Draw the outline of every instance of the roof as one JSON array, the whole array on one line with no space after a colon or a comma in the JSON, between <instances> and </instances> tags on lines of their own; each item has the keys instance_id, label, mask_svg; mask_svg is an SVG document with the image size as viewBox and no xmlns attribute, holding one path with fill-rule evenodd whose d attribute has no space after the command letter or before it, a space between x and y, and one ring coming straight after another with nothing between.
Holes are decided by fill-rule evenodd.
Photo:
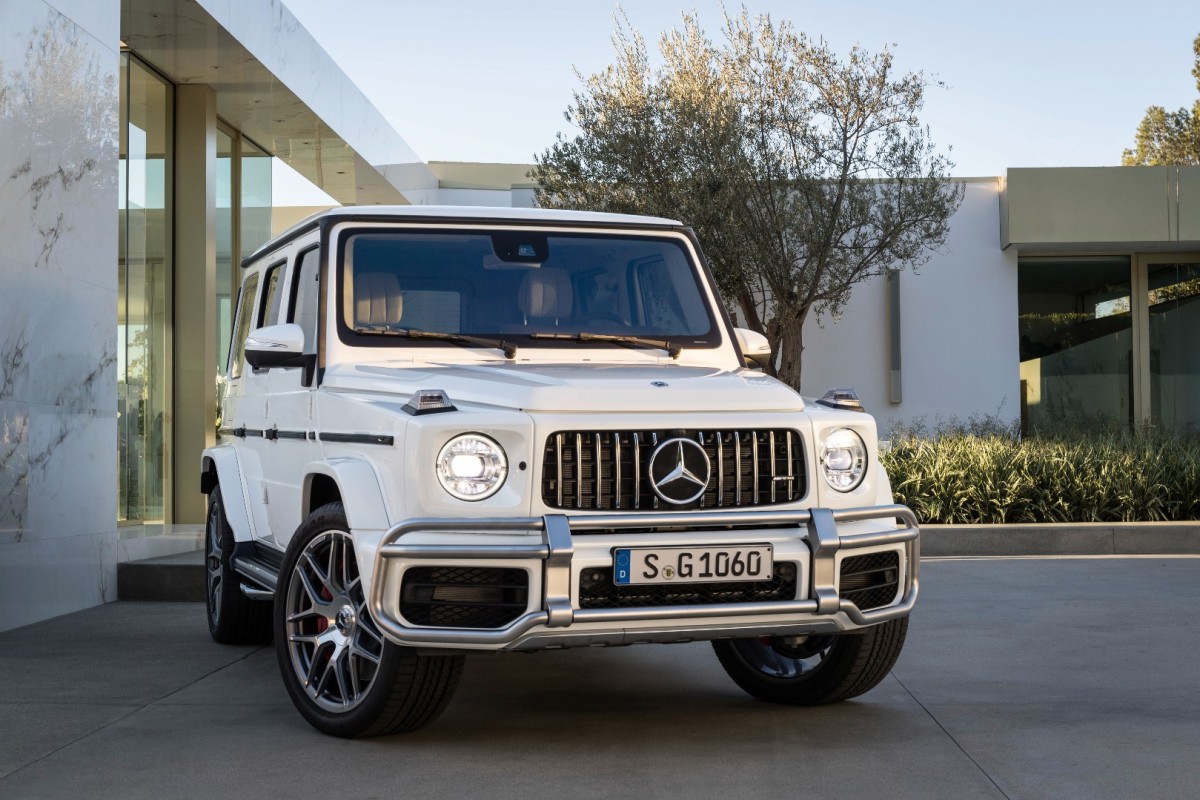
<instances>
[{"instance_id":1,"label":"roof","mask_svg":"<svg viewBox=\"0 0 1200 800\"><path fill-rule=\"evenodd\" d=\"M323 220L382 220L392 221L421 220L481 222L563 223L610 227L643 227L666 228L683 227L682 222L668 218L586 211L527 208L450 206L393 206L372 205L368 206L342 206L322 210L302 220L267 242L243 261L244 265L279 247L283 243L315 227Z\"/></svg>"}]
</instances>

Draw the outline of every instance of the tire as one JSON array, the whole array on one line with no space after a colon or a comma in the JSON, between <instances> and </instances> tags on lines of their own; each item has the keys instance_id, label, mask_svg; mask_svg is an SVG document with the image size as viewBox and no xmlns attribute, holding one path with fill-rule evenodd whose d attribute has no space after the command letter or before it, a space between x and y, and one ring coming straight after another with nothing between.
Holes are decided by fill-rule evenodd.
<instances>
[{"instance_id":1,"label":"tire","mask_svg":"<svg viewBox=\"0 0 1200 800\"><path fill-rule=\"evenodd\" d=\"M209 496L205 530L206 608L210 634L215 641L226 644L263 644L272 639L271 603L249 599L240 590L241 579L233 569L232 560L235 544L233 533L225 515L220 487L215 487Z\"/></svg>"},{"instance_id":2,"label":"tire","mask_svg":"<svg viewBox=\"0 0 1200 800\"><path fill-rule=\"evenodd\" d=\"M275 594L275 644L281 674L288 693L302 716L320 732L339 737L370 737L415 730L432 721L443 711L459 682L464 656L421 656L386 639L370 615L342 503L333 502L315 510L300 527L288 547Z\"/></svg>"},{"instance_id":3,"label":"tire","mask_svg":"<svg viewBox=\"0 0 1200 800\"><path fill-rule=\"evenodd\" d=\"M721 665L738 686L757 699L767 702L806 706L822 705L842 701L861 695L878 685L892 668L902 649L908 626L908 617L877 624L859 632L826 636L811 636L801 644L790 645L780 639L739 639L714 641L713 646Z\"/></svg>"}]
</instances>

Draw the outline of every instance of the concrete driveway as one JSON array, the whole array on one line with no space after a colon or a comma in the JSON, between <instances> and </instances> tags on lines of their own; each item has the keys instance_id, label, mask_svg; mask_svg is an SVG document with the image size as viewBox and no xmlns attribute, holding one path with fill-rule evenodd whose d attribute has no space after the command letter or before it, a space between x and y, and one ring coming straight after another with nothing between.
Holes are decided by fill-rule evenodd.
<instances>
[{"instance_id":1,"label":"concrete driveway","mask_svg":"<svg viewBox=\"0 0 1200 800\"><path fill-rule=\"evenodd\" d=\"M862 699L821 709L796 709L763 705L744 695L724 676L707 643L473 658L447 714L415 735L347 742L322 736L305 724L284 694L271 648L233 648L211 643L197 604L117 603L0 635L0 798L332 797L337 798L722 797L975 798L1200 798L1200 558L1136 558L934 560L923 563L922 594L904 653L891 676Z\"/></svg>"}]
</instances>

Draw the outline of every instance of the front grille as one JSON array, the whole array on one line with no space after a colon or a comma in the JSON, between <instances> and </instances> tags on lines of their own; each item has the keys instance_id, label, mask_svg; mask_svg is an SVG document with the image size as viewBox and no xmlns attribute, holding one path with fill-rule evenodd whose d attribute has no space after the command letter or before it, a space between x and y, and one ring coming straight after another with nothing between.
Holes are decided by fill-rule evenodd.
<instances>
[{"instance_id":1,"label":"front grille","mask_svg":"<svg viewBox=\"0 0 1200 800\"><path fill-rule=\"evenodd\" d=\"M802 441L799 432L787 429L700 430L666 430L554 432L547 438L543 455L542 498L547 507L558 509L633 511L775 505L803 499L807 489ZM649 460L658 444L677 437L699 442L709 459L711 470L704 493L692 503L677 506L663 501L654 493L649 474Z\"/></svg>"},{"instance_id":2,"label":"front grille","mask_svg":"<svg viewBox=\"0 0 1200 800\"><path fill-rule=\"evenodd\" d=\"M839 588L841 597L852 602L862 611L888 606L895 600L898 589L899 573L899 557L897 551L888 551L844 558L841 563Z\"/></svg>"},{"instance_id":3,"label":"front grille","mask_svg":"<svg viewBox=\"0 0 1200 800\"><path fill-rule=\"evenodd\" d=\"M458 628L496 629L505 627L524 613L528 602L528 573L523 569L437 566L411 568L404 572L401 594L401 615L413 625Z\"/></svg>"},{"instance_id":4,"label":"front grille","mask_svg":"<svg viewBox=\"0 0 1200 800\"><path fill-rule=\"evenodd\" d=\"M774 576L770 581L673 584L622 586L614 584L612 567L582 569L580 575L580 609L595 609L638 607L687 606L748 602L785 601L796 599L797 569L793 562L782 562L774 564Z\"/></svg>"}]
</instances>

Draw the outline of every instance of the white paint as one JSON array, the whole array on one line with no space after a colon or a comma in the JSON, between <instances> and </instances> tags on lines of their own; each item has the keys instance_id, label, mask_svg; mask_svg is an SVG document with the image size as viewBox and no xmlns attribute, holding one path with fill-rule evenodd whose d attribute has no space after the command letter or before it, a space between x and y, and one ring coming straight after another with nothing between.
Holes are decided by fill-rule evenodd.
<instances>
[{"instance_id":1,"label":"white paint","mask_svg":"<svg viewBox=\"0 0 1200 800\"><path fill-rule=\"evenodd\" d=\"M1019 350L1016 253L1001 251L999 228L999 180L967 181L964 201L951 222L947 244L914 274L911 270L900 277L903 403L888 402L889 360L888 284L882 277L857 286L839 319L807 320L804 330L802 386L805 395L819 395L831 387L856 389L867 411L875 415L885 436L895 422L936 421L994 413L1009 421L1019 418Z\"/></svg>"}]
</instances>

